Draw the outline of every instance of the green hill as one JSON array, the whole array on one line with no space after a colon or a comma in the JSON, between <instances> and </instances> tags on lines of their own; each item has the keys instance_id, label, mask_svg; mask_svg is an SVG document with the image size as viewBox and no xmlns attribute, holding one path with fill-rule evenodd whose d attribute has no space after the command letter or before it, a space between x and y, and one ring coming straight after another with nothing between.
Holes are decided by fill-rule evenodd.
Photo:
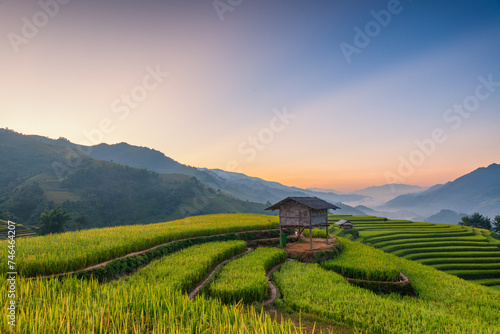
<instances>
[{"instance_id":1,"label":"green hill","mask_svg":"<svg viewBox=\"0 0 500 334\"><path fill-rule=\"evenodd\" d=\"M0 219L9 219L21 223L38 224L40 214L46 209L50 209L60 205L71 214L73 219L82 216L87 217L88 225L79 227L73 220L67 225L69 229L148 223L176 219L192 215L235 212L264 213L265 205L243 201L221 194L192 177L178 174L163 174L92 159L78 152L72 147L47 144L33 138L10 131L2 130L0 134L0 162L3 167L0 171Z\"/></svg>"}]
</instances>

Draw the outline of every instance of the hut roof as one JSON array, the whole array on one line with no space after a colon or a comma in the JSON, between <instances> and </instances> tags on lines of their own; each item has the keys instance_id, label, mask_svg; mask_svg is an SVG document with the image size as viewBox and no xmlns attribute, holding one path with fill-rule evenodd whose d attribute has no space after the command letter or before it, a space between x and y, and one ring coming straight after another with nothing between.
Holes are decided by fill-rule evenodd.
<instances>
[{"instance_id":1,"label":"hut roof","mask_svg":"<svg viewBox=\"0 0 500 334\"><path fill-rule=\"evenodd\" d=\"M294 201L315 210L332 209L336 210L340 208L323 200L316 197L287 197L287 198L267 208L266 210L274 210L279 209L281 205L285 203L290 201Z\"/></svg>"},{"instance_id":2,"label":"hut roof","mask_svg":"<svg viewBox=\"0 0 500 334\"><path fill-rule=\"evenodd\" d=\"M334 224L336 224L336 225L351 224L352 224L350 221L346 220L340 220Z\"/></svg>"}]
</instances>

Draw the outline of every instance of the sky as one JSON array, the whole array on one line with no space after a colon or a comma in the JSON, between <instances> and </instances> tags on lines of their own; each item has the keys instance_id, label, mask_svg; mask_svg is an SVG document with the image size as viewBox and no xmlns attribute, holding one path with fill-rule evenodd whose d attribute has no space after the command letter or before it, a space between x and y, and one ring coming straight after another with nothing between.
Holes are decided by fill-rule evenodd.
<instances>
[{"instance_id":1,"label":"sky","mask_svg":"<svg viewBox=\"0 0 500 334\"><path fill-rule=\"evenodd\" d=\"M292 186L321 188L350 191L370 186L397 183L429 186L450 181L477 168L500 162L500 1L486 0L469 1L391 0L387 1L325 0L174 0L50 0L28 1L0 0L0 125L25 134L36 134L54 138L64 137L81 145L124 143L156 149L184 164L239 172Z\"/></svg>"}]
</instances>

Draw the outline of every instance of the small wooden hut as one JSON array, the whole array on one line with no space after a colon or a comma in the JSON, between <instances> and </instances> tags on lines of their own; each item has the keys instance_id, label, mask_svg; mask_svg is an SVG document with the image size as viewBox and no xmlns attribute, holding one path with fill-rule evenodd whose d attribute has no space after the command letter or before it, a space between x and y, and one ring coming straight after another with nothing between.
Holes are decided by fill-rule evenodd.
<instances>
[{"instance_id":1,"label":"small wooden hut","mask_svg":"<svg viewBox=\"0 0 500 334\"><path fill-rule=\"evenodd\" d=\"M299 237L305 228L310 228L310 236L311 250L312 248L312 231L313 227L326 226L327 240L328 242L328 209L332 209L335 210L340 208L316 197L289 197L267 208L266 210L274 210L279 209L280 223L280 244L282 247L282 234L283 228L294 228L298 230Z\"/></svg>"},{"instance_id":2,"label":"small wooden hut","mask_svg":"<svg viewBox=\"0 0 500 334\"><path fill-rule=\"evenodd\" d=\"M340 220L336 223L334 223L340 227L340 228L345 229L353 229L354 226L350 221L346 220Z\"/></svg>"}]
</instances>

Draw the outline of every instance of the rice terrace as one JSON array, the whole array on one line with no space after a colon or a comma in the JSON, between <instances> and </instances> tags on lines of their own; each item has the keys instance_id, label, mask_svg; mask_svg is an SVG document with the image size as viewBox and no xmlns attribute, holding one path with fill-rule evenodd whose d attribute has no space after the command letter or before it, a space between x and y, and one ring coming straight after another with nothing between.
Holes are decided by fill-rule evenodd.
<instances>
[{"instance_id":1,"label":"rice terrace","mask_svg":"<svg viewBox=\"0 0 500 334\"><path fill-rule=\"evenodd\" d=\"M305 241L297 241L290 229L285 247L279 247L279 217L253 214L218 214L197 216L159 224L126 226L70 232L61 234L17 239L17 265L19 269L16 291L18 295L17 332L22 333L343 333L500 333L500 242L484 230L459 226L391 220L369 216L328 216L330 223L346 218L354 223L356 231L336 228L332 232L336 237L329 250L305 262L287 257L286 248L297 242L303 242L309 247L308 229L305 234ZM191 300L188 296L218 264L228 259ZM277 298L269 305L263 305L270 296L270 285L277 288ZM313 229L313 235L317 241L326 236L325 229ZM7 317L2 317L2 332L12 332ZM408 278L410 285L397 286L401 273ZM277 266L269 282L265 273ZM7 307L9 301L6 294L2 294L2 303ZM2 265L7 264L6 254L2 253ZM49 277L68 272L72 274Z\"/></svg>"},{"instance_id":2,"label":"rice terrace","mask_svg":"<svg viewBox=\"0 0 500 334\"><path fill-rule=\"evenodd\" d=\"M0 93L0 276L2 280L0 334L500 334L500 0L415 1L411 0L307 1L193 0L133 1L115 0L0 0L1 68Z\"/></svg>"}]
</instances>

